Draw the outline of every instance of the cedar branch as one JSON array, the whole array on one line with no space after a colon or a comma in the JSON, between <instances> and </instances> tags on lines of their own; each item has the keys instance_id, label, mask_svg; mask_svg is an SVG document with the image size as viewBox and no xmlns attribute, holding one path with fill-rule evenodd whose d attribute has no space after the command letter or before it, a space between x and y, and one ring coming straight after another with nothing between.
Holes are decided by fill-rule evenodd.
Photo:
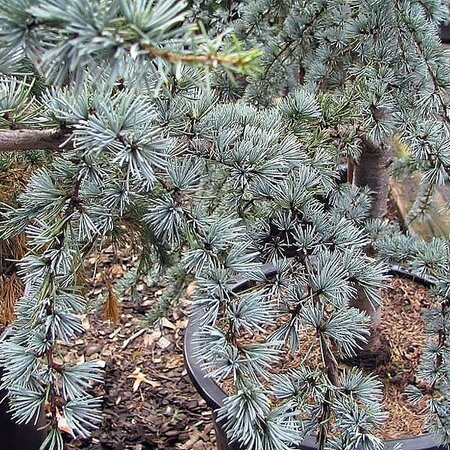
<instances>
[{"instance_id":1,"label":"cedar branch","mask_svg":"<svg viewBox=\"0 0 450 450\"><path fill-rule=\"evenodd\" d=\"M57 151L61 149L62 144L70 137L70 133L66 131L55 129L33 130L35 129L21 129L19 130L10 130L0 131L0 153L4 152L17 151L36 150L36 149Z\"/></svg>"}]
</instances>

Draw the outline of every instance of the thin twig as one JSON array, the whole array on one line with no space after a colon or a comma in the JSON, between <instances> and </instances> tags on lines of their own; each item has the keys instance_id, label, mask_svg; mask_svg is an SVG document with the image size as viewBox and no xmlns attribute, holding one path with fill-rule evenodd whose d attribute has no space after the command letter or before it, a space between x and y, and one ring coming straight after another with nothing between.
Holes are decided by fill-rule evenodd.
<instances>
[{"instance_id":1,"label":"thin twig","mask_svg":"<svg viewBox=\"0 0 450 450\"><path fill-rule=\"evenodd\" d=\"M236 67L241 67L247 65L252 58L251 56L250 58L247 52L240 52L229 54L220 54L216 52L211 52L203 54L185 53L176 53L147 44L141 44L140 47L147 52L147 54L151 59L156 58L160 58L172 63L175 62L183 62L191 64L199 64L215 66L221 64L227 64Z\"/></svg>"},{"instance_id":2,"label":"thin twig","mask_svg":"<svg viewBox=\"0 0 450 450\"><path fill-rule=\"evenodd\" d=\"M122 350L126 349L130 343L131 343L137 338L146 332L148 330L145 328L142 329L136 332L124 341L123 345L122 346Z\"/></svg>"}]
</instances>

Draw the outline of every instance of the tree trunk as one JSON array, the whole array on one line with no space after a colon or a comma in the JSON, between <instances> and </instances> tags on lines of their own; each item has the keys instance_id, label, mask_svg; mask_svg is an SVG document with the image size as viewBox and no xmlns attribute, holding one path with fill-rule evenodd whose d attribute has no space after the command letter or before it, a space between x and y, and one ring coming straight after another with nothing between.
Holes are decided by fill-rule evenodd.
<instances>
[{"instance_id":1,"label":"tree trunk","mask_svg":"<svg viewBox=\"0 0 450 450\"><path fill-rule=\"evenodd\" d=\"M366 313L371 318L370 335L366 344L362 343L362 349L357 352L356 356L345 360L346 363L369 369L373 369L378 366L387 362L390 358L390 349L388 341L380 332L379 328L381 320L381 308L374 308L361 287L357 286L357 294L354 300L350 302L350 306L354 307Z\"/></svg>"},{"instance_id":2,"label":"tree trunk","mask_svg":"<svg viewBox=\"0 0 450 450\"><path fill-rule=\"evenodd\" d=\"M387 213L387 203L389 191L389 166L393 157L393 148L391 139L385 141L377 145L363 138L363 148L361 156L358 162L354 167L353 180L353 184L358 187L368 187L372 194L372 200L370 216L374 218L382 218ZM387 341L379 331L379 327L381 316L381 308L374 309L374 308L361 288L357 287L358 293L351 305L366 313L371 319L370 336L369 340L355 358L348 361L353 364L369 368L373 368L387 361L390 356L390 349Z\"/></svg>"},{"instance_id":3,"label":"tree trunk","mask_svg":"<svg viewBox=\"0 0 450 450\"><path fill-rule=\"evenodd\" d=\"M386 214L389 189L389 166L393 157L393 148L391 139L385 141L377 145L364 138L362 142L363 148L361 156L354 168L353 180L353 184L358 187L362 187L367 186L372 193L372 202L370 216L376 218L381 218Z\"/></svg>"}]
</instances>

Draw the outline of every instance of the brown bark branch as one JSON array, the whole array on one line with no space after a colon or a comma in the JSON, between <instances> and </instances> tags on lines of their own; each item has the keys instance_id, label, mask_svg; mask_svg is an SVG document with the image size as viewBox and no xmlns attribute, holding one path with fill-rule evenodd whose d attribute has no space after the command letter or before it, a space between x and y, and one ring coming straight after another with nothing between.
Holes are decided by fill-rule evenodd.
<instances>
[{"instance_id":1,"label":"brown bark branch","mask_svg":"<svg viewBox=\"0 0 450 450\"><path fill-rule=\"evenodd\" d=\"M0 153L4 152L17 151L34 150L38 149L43 150L49 150L56 151L61 150L61 145L70 137L70 133L66 131L54 129L35 130L27 129L22 129L20 130L10 130L0 131Z\"/></svg>"}]
</instances>

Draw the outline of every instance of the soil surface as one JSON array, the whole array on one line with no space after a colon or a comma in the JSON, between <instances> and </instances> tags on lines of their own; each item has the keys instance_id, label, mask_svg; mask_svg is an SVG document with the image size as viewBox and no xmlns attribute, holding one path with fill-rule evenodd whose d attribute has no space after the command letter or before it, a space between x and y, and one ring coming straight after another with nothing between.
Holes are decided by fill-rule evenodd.
<instances>
[{"instance_id":1,"label":"soil surface","mask_svg":"<svg viewBox=\"0 0 450 450\"><path fill-rule=\"evenodd\" d=\"M91 440L73 440L66 448L97 450L103 449L122 450L184 449L209 450L213 448L214 437L212 432L211 413L191 384L184 368L182 352L183 334L187 321L185 315L178 309L172 309L167 318L154 327L142 329L142 321L144 309L135 310L133 306L124 302L121 323L116 326L106 323L96 314L89 315L88 319L91 327L77 347L79 359L102 359L105 363L105 384L96 389L98 395L104 396L103 411L104 419L100 429L93 432Z\"/></svg>"}]
</instances>

